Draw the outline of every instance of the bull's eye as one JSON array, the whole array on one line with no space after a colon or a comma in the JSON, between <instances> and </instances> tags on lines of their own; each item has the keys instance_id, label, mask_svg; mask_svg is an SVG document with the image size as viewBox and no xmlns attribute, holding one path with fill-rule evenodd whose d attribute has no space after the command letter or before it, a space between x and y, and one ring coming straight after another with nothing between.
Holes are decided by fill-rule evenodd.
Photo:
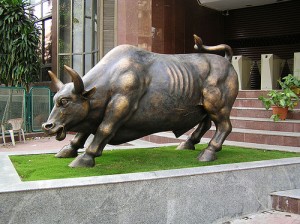
<instances>
[{"instance_id":1,"label":"bull's eye","mask_svg":"<svg viewBox=\"0 0 300 224\"><path fill-rule=\"evenodd\" d=\"M65 98L63 98L60 100L60 104L64 107L68 104L69 100Z\"/></svg>"}]
</instances>

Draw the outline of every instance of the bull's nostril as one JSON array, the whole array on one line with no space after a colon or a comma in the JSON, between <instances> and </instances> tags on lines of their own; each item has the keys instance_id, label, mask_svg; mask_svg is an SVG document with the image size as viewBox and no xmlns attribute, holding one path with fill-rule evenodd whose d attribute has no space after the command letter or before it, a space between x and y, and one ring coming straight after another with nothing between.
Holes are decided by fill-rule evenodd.
<instances>
[{"instance_id":1,"label":"bull's nostril","mask_svg":"<svg viewBox=\"0 0 300 224\"><path fill-rule=\"evenodd\" d=\"M47 123L49 124L44 124L44 129L48 130L53 128L54 126L54 124L52 123Z\"/></svg>"}]
</instances>

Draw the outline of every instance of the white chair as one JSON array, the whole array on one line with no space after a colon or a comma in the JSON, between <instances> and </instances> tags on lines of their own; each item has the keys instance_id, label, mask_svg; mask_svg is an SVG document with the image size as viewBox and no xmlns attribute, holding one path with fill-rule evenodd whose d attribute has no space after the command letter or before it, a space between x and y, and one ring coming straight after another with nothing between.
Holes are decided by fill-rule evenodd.
<instances>
[{"instance_id":1,"label":"white chair","mask_svg":"<svg viewBox=\"0 0 300 224\"><path fill-rule=\"evenodd\" d=\"M4 145L6 144L5 139L5 132L9 132L12 142L12 143L15 147L15 143L14 134L16 132L18 132L19 136L19 141L21 141L21 135L22 133L24 143L25 143L25 139L24 130L22 129L23 121L24 121L23 118L16 118L14 119L8 119L6 123L11 125L11 129L7 130L5 130L5 126L3 124L1 125L2 129L2 136Z\"/></svg>"}]
</instances>

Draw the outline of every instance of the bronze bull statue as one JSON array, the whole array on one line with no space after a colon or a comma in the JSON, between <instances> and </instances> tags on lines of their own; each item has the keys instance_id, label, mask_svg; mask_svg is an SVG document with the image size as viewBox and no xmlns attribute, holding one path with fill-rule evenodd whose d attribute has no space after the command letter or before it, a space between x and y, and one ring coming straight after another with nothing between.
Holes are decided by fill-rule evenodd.
<instances>
[{"instance_id":1,"label":"bronze bull statue","mask_svg":"<svg viewBox=\"0 0 300 224\"><path fill-rule=\"evenodd\" d=\"M72 69L66 66L65 67L73 82L64 85L50 70L49 73L53 83L58 90L54 97L55 105L47 121L43 126L44 132L49 135L56 135L56 140L64 140L67 131L78 132L73 140L56 154L56 157L78 157L68 166L73 167L93 167L95 163L95 157L101 156L103 150L106 144L119 144L134 140L153 133L165 131L171 131L178 137L197 125L196 129L187 140L179 145L177 149L194 149L194 145L200 142L201 137L209 130L213 121L216 127L216 131L207 147L198 157L199 161L211 161L216 159L216 152L221 150L223 142L231 131L230 113L238 92L238 81L236 72L230 62L232 55L231 47L224 45L220 45L209 47L203 45L201 39L195 35L196 48L210 52L221 50L225 51L225 58L219 55L203 53L165 55L149 52L130 45L122 45L114 48L82 78ZM85 142L90 134L94 134L94 138L83 154L78 155L78 149L83 148Z\"/></svg>"}]
</instances>

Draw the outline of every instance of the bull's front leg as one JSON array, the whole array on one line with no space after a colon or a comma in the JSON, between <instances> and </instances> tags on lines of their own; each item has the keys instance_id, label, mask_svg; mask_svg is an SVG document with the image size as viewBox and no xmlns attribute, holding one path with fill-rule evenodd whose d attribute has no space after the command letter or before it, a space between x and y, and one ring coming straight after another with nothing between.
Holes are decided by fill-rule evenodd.
<instances>
[{"instance_id":1,"label":"bull's front leg","mask_svg":"<svg viewBox=\"0 0 300 224\"><path fill-rule=\"evenodd\" d=\"M60 158L73 158L77 156L78 156L78 151L79 149L84 147L84 145L90 133L77 133L73 139L71 140L70 144L64 146L55 156L55 157Z\"/></svg>"},{"instance_id":2,"label":"bull's front leg","mask_svg":"<svg viewBox=\"0 0 300 224\"><path fill-rule=\"evenodd\" d=\"M69 167L93 167L95 164L95 157L101 156L103 150L105 146L115 134L118 129L130 116L136 107L134 103L130 103L130 98L126 96L115 96L110 102L107 107L103 120L98 128L96 132L93 140L84 153L78 156L74 161L70 163Z\"/></svg>"}]
</instances>

